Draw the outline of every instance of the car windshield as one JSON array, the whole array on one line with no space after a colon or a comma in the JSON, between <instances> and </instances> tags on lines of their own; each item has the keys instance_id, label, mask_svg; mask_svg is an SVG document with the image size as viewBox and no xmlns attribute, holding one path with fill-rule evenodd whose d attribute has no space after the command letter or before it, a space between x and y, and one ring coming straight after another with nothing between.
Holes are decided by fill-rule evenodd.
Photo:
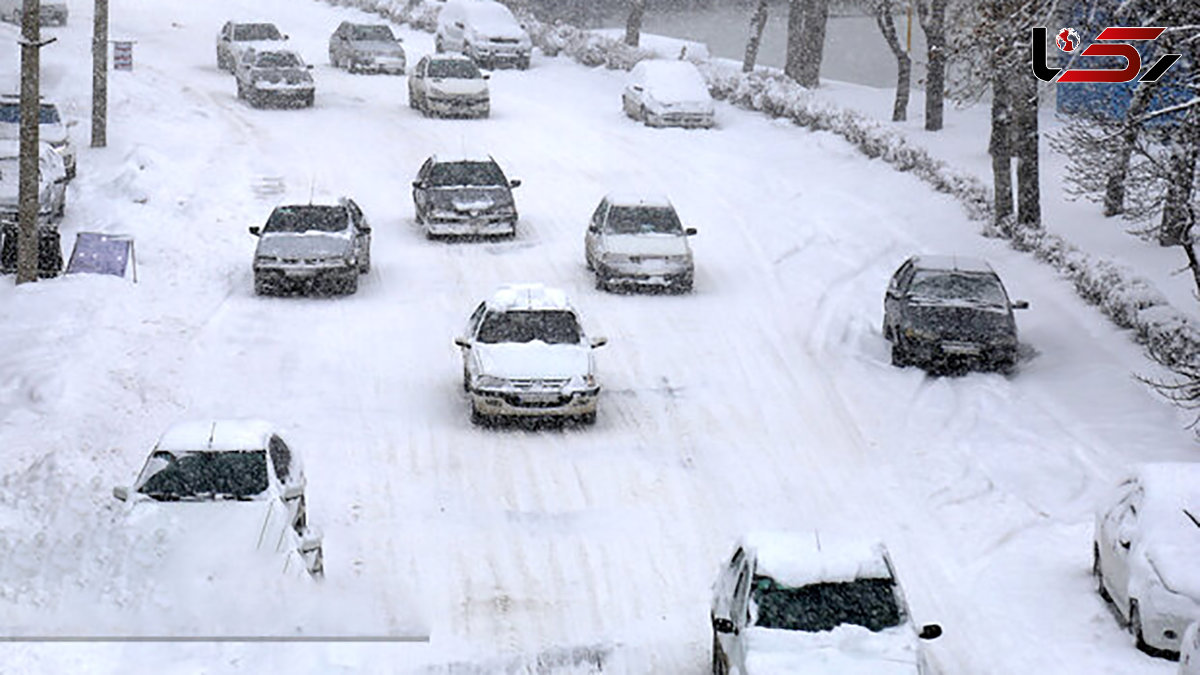
<instances>
[{"instance_id":1,"label":"car windshield","mask_svg":"<svg viewBox=\"0 0 1200 675\"><path fill-rule=\"evenodd\" d=\"M909 288L909 294L917 299L945 301L966 301L979 304L1003 307L1007 305L1007 297L998 278L989 274L954 272L937 270L917 271Z\"/></svg>"},{"instance_id":2,"label":"car windshield","mask_svg":"<svg viewBox=\"0 0 1200 675\"><path fill-rule=\"evenodd\" d=\"M301 63L298 57L294 54L286 52L265 52L256 56L254 64L256 68L279 68L300 67Z\"/></svg>"},{"instance_id":3,"label":"car windshield","mask_svg":"<svg viewBox=\"0 0 1200 675\"><path fill-rule=\"evenodd\" d=\"M795 588L781 585L768 576L754 575L752 597L757 606L756 625L767 628L816 632L827 631L843 624L859 625L876 632L900 624L902 617L897 603L893 581L889 579L859 579L849 582L822 582Z\"/></svg>"},{"instance_id":4,"label":"car windshield","mask_svg":"<svg viewBox=\"0 0 1200 675\"><path fill-rule=\"evenodd\" d=\"M20 120L20 107L18 103L4 103L0 105L0 123L19 124ZM56 106L49 104L43 104L39 106L39 124L56 124L60 122L60 118Z\"/></svg>"},{"instance_id":5,"label":"car windshield","mask_svg":"<svg viewBox=\"0 0 1200 675\"><path fill-rule=\"evenodd\" d=\"M669 207L627 207L615 206L610 209L606 225L606 232L612 234L683 234L682 227L674 210Z\"/></svg>"},{"instance_id":6,"label":"car windshield","mask_svg":"<svg viewBox=\"0 0 1200 675\"><path fill-rule=\"evenodd\" d=\"M432 60L428 66L428 77L433 78L444 78L477 79L481 77L481 73L473 61L453 59L451 60Z\"/></svg>"},{"instance_id":7,"label":"car windshield","mask_svg":"<svg viewBox=\"0 0 1200 675\"><path fill-rule=\"evenodd\" d=\"M432 166L429 175L429 183L435 187L470 186L504 186L508 184L503 173L494 162L469 162L465 161L440 163Z\"/></svg>"},{"instance_id":8,"label":"car windshield","mask_svg":"<svg viewBox=\"0 0 1200 675\"><path fill-rule=\"evenodd\" d=\"M223 497L248 498L263 492L268 488L267 462L265 450L245 451L185 451L175 452L160 450L152 454L138 478L136 491L161 501L215 499Z\"/></svg>"},{"instance_id":9,"label":"car windshield","mask_svg":"<svg viewBox=\"0 0 1200 675\"><path fill-rule=\"evenodd\" d=\"M484 343L525 343L537 340L551 344L574 344L579 342L581 332L575 316L572 312L563 310L535 310L519 311L493 312L488 314L478 331L478 341Z\"/></svg>"},{"instance_id":10,"label":"car windshield","mask_svg":"<svg viewBox=\"0 0 1200 675\"><path fill-rule=\"evenodd\" d=\"M303 206L278 206L272 213L262 231L269 233L300 233L312 231L321 232L340 232L349 228L346 210L339 206L325 206L305 205Z\"/></svg>"},{"instance_id":11,"label":"car windshield","mask_svg":"<svg viewBox=\"0 0 1200 675\"><path fill-rule=\"evenodd\" d=\"M391 42L395 41L394 35L389 27L385 25L363 25L354 27L352 35L352 39L358 41L382 41Z\"/></svg>"},{"instance_id":12,"label":"car windshield","mask_svg":"<svg viewBox=\"0 0 1200 675\"><path fill-rule=\"evenodd\" d=\"M281 40L282 37L276 26L272 24L242 24L234 27L233 36L233 41Z\"/></svg>"}]
</instances>

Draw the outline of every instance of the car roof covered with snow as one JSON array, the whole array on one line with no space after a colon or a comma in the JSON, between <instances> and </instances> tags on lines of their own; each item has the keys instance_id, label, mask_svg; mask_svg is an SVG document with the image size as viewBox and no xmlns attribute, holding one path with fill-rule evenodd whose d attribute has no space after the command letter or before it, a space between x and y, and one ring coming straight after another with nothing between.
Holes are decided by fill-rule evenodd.
<instances>
[{"instance_id":1,"label":"car roof covered with snow","mask_svg":"<svg viewBox=\"0 0 1200 675\"><path fill-rule=\"evenodd\" d=\"M260 450L266 448L270 437L275 433L274 427L266 421L250 419L236 419L232 420L219 420L187 421L176 424L163 433L155 447L159 450L186 451L229 451Z\"/></svg>"},{"instance_id":2,"label":"car roof covered with snow","mask_svg":"<svg viewBox=\"0 0 1200 675\"><path fill-rule=\"evenodd\" d=\"M664 102L691 101L710 101L711 97L705 80L694 64L688 61L676 59L647 59L637 63L630 74L630 82L643 86L657 98Z\"/></svg>"},{"instance_id":3,"label":"car roof covered with snow","mask_svg":"<svg viewBox=\"0 0 1200 675\"><path fill-rule=\"evenodd\" d=\"M672 202L662 193L642 193L627 191L614 191L606 195L605 199L611 206L637 206L663 208L673 208Z\"/></svg>"},{"instance_id":4,"label":"car roof covered with snow","mask_svg":"<svg viewBox=\"0 0 1200 675\"><path fill-rule=\"evenodd\" d=\"M830 537L816 533L767 532L757 532L744 535L740 545L756 559L755 575L770 576L778 583L795 588L822 582L847 582L859 579L892 579L893 575L884 544L874 540Z\"/></svg>"},{"instance_id":5,"label":"car roof covered with snow","mask_svg":"<svg viewBox=\"0 0 1200 675\"><path fill-rule=\"evenodd\" d=\"M434 153L430 158L432 164L460 163L464 162L485 163L496 163L493 157L489 154L470 151L457 152L459 153L449 152Z\"/></svg>"},{"instance_id":6,"label":"car roof covered with snow","mask_svg":"<svg viewBox=\"0 0 1200 675\"><path fill-rule=\"evenodd\" d=\"M501 311L524 310L528 311L541 310L558 310L573 311L565 293L560 289L548 287L539 283L523 283L519 284L510 284L500 287L486 302L488 309L495 311Z\"/></svg>"},{"instance_id":7,"label":"car roof covered with snow","mask_svg":"<svg viewBox=\"0 0 1200 675\"><path fill-rule=\"evenodd\" d=\"M914 267L918 269L953 271L973 273L982 273L995 274L994 270L987 261L976 257L952 255L926 255L913 256Z\"/></svg>"}]
</instances>

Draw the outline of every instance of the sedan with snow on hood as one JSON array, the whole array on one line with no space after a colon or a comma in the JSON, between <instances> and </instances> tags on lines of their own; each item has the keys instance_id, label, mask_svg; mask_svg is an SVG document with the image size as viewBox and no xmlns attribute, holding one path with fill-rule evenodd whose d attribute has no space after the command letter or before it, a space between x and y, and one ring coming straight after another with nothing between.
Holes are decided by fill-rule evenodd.
<instances>
[{"instance_id":1,"label":"sedan with snow on hood","mask_svg":"<svg viewBox=\"0 0 1200 675\"><path fill-rule=\"evenodd\" d=\"M273 23L261 22L238 22L230 21L225 23L217 36L216 45L217 68L233 72L237 63L247 51L260 50L268 50L280 47L288 38Z\"/></svg>"},{"instance_id":2,"label":"sedan with snow on hood","mask_svg":"<svg viewBox=\"0 0 1200 675\"><path fill-rule=\"evenodd\" d=\"M694 64L681 60L652 59L639 62L630 72L622 97L625 113L630 117L652 127L664 127L668 126L710 128L714 126L714 104L704 79Z\"/></svg>"},{"instance_id":3,"label":"sedan with snow on hood","mask_svg":"<svg viewBox=\"0 0 1200 675\"><path fill-rule=\"evenodd\" d=\"M430 238L446 236L515 236L518 215L512 191L522 183L517 179L509 180L493 158L464 159L435 156L426 159L412 185L416 219Z\"/></svg>"},{"instance_id":4,"label":"sedan with snow on hood","mask_svg":"<svg viewBox=\"0 0 1200 675\"><path fill-rule=\"evenodd\" d=\"M487 82L489 76L481 72L476 64L466 56L448 55L425 56L419 61L408 79L409 107L428 115L487 118L490 114L490 94Z\"/></svg>"},{"instance_id":5,"label":"sedan with snow on hood","mask_svg":"<svg viewBox=\"0 0 1200 675\"><path fill-rule=\"evenodd\" d=\"M359 275L369 272L371 229L363 213L354 200L344 197L332 202L286 204L274 208L264 227L249 227L249 232L259 238L253 264L256 294L262 295L290 289L329 291L351 294L357 291Z\"/></svg>"},{"instance_id":6,"label":"sedan with snow on hood","mask_svg":"<svg viewBox=\"0 0 1200 675\"><path fill-rule=\"evenodd\" d=\"M128 505L124 523L147 536L146 546L155 549L153 564L172 567L161 571L165 578L181 585L189 580L233 579L259 571L267 576L285 574L316 577L323 575L323 554L320 535L308 527L305 498L305 479L299 455L269 423L253 420L221 420L178 423L161 436L131 487L119 486L113 489L113 496ZM131 551L131 555L148 554L152 551Z\"/></svg>"},{"instance_id":7,"label":"sedan with snow on hood","mask_svg":"<svg viewBox=\"0 0 1200 675\"><path fill-rule=\"evenodd\" d=\"M335 67L347 69L350 73L367 72L397 74L404 74L406 70L406 55L399 38L394 35L390 27L385 24L361 24L343 21L330 37L328 50L330 63Z\"/></svg>"},{"instance_id":8,"label":"sedan with snow on hood","mask_svg":"<svg viewBox=\"0 0 1200 675\"><path fill-rule=\"evenodd\" d=\"M1200 463L1152 463L1138 466L1120 484L1116 493L1097 515L1093 543L1093 572L1098 593L1115 608L1118 615L1132 635L1138 648L1150 654L1174 658L1179 655L1183 636L1189 624L1200 619Z\"/></svg>"},{"instance_id":9,"label":"sedan with snow on hood","mask_svg":"<svg viewBox=\"0 0 1200 675\"><path fill-rule=\"evenodd\" d=\"M712 671L716 675L923 675L928 672L927 656L920 642L938 638L942 631L936 623L924 626L918 635L886 549L876 542L824 540L817 534L765 533L746 535L737 544L732 558L722 566L714 585L710 619L713 630Z\"/></svg>"},{"instance_id":10,"label":"sedan with snow on hood","mask_svg":"<svg viewBox=\"0 0 1200 675\"><path fill-rule=\"evenodd\" d=\"M498 65L510 65L526 70L530 64L532 42L528 33L504 4L490 0L451 0L439 12L435 34L435 50L439 53L447 51L458 51L469 57L482 67L494 67Z\"/></svg>"},{"instance_id":11,"label":"sedan with snow on hood","mask_svg":"<svg viewBox=\"0 0 1200 675\"><path fill-rule=\"evenodd\" d=\"M594 271L597 289L604 290L627 286L688 292L693 288L694 264L688 237L697 234L696 229L683 227L671 202L666 197L612 193L603 199L593 215L585 235L585 261L588 269Z\"/></svg>"},{"instance_id":12,"label":"sedan with snow on hood","mask_svg":"<svg viewBox=\"0 0 1200 675\"><path fill-rule=\"evenodd\" d=\"M305 63L296 52L285 50L270 51L249 51L238 61L235 71L238 98L247 100L253 107L261 107L271 103L309 107L314 106L315 86L311 72L312 66Z\"/></svg>"},{"instance_id":13,"label":"sedan with snow on hood","mask_svg":"<svg viewBox=\"0 0 1200 675\"><path fill-rule=\"evenodd\" d=\"M479 425L500 417L548 417L575 418L587 424L594 424L600 387L596 378L592 350L607 343L605 338L588 338L584 333L576 313L562 291L537 284L515 284L502 287L490 298L480 304L471 315L463 336L455 339L463 358L463 386L471 400L472 420Z\"/></svg>"},{"instance_id":14,"label":"sedan with snow on hood","mask_svg":"<svg viewBox=\"0 0 1200 675\"><path fill-rule=\"evenodd\" d=\"M1013 309L1027 309L1028 303L1020 300L1011 301L999 277L987 262L981 259L958 256L924 255L911 257L895 272L885 294L883 336L892 343L892 363L897 366L920 365L928 369L960 370L978 368L1008 372L1014 367L1018 354L1018 338Z\"/></svg>"}]
</instances>

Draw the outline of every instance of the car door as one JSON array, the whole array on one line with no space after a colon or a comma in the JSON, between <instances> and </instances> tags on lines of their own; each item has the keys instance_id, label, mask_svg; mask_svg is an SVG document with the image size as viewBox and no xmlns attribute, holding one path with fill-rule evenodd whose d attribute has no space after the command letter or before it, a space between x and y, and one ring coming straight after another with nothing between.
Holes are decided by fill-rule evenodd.
<instances>
[{"instance_id":1,"label":"car door","mask_svg":"<svg viewBox=\"0 0 1200 675\"><path fill-rule=\"evenodd\" d=\"M589 267L594 269L598 260L600 250L602 250L603 225L608 209L607 199L603 199L593 214L585 234L585 258Z\"/></svg>"},{"instance_id":2,"label":"car door","mask_svg":"<svg viewBox=\"0 0 1200 675\"><path fill-rule=\"evenodd\" d=\"M733 633L725 635L727 643L722 645L728 656L732 672L745 673L746 665L746 631L752 624L750 618L750 595L753 570L753 561L748 557L740 563L735 575L735 579L730 610L735 629Z\"/></svg>"},{"instance_id":3,"label":"car door","mask_svg":"<svg viewBox=\"0 0 1200 675\"><path fill-rule=\"evenodd\" d=\"M885 311L884 322L884 336L891 335L894 341L895 332L901 323L904 302L903 298L907 290L907 285L911 280L914 262L910 259L904 262L897 270L892 277L885 293L884 307Z\"/></svg>"},{"instance_id":4,"label":"car door","mask_svg":"<svg viewBox=\"0 0 1200 675\"><path fill-rule=\"evenodd\" d=\"M429 205L428 181L430 176L432 165L432 158L425 161L421 167L414 181L413 188L413 194L414 206L418 221L420 221L427 217Z\"/></svg>"},{"instance_id":5,"label":"car door","mask_svg":"<svg viewBox=\"0 0 1200 675\"><path fill-rule=\"evenodd\" d=\"M1127 610L1130 599L1128 589L1130 577L1129 556L1136 546L1136 539L1138 522L1138 503L1140 499L1141 489L1136 482L1131 482L1129 491L1108 514L1102 524L1102 540L1100 544L1101 568L1108 588L1118 609L1124 614Z\"/></svg>"},{"instance_id":6,"label":"car door","mask_svg":"<svg viewBox=\"0 0 1200 675\"><path fill-rule=\"evenodd\" d=\"M371 228L360 208L354 200L348 198L346 204L351 216L351 220L355 231L356 253L361 267L365 268L369 265L371 237Z\"/></svg>"},{"instance_id":7,"label":"car door","mask_svg":"<svg viewBox=\"0 0 1200 675\"><path fill-rule=\"evenodd\" d=\"M225 59L227 63L230 56L230 47L229 43L231 38L232 28L232 22L226 22L218 35L217 42L218 61Z\"/></svg>"},{"instance_id":8,"label":"car door","mask_svg":"<svg viewBox=\"0 0 1200 675\"><path fill-rule=\"evenodd\" d=\"M429 61L429 57L427 56L422 58L414 69L413 73L408 79L410 90L416 99L423 102L425 97L426 83L426 74Z\"/></svg>"},{"instance_id":9,"label":"car door","mask_svg":"<svg viewBox=\"0 0 1200 675\"><path fill-rule=\"evenodd\" d=\"M465 330L464 337L467 343L473 345L481 323L486 313L486 302L481 302L473 312L469 318ZM470 349L464 347L460 349L464 363L464 376L468 381L478 374L474 365L475 359L471 358Z\"/></svg>"}]
</instances>

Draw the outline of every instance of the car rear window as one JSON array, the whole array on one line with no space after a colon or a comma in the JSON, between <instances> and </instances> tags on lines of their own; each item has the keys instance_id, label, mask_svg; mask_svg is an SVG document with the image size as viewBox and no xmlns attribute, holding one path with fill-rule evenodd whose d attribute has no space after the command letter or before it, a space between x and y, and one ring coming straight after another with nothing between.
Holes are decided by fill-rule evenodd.
<instances>
[{"instance_id":1,"label":"car rear window","mask_svg":"<svg viewBox=\"0 0 1200 675\"><path fill-rule=\"evenodd\" d=\"M507 181L502 171L494 162L447 162L436 164L431 167L429 181L434 187L465 186L502 186L507 185Z\"/></svg>"},{"instance_id":2,"label":"car rear window","mask_svg":"<svg viewBox=\"0 0 1200 675\"><path fill-rule=\"evenodd\" d=\"M859 625L876 632L899 624L902 619L892 579L858 579L848 582L829 582L812 584L797 588L785 586L766 576L755 575L751 595L757 607L756 625L768 628L819 632L831 630L842 624Z\"/></svg>"},{"instance_id":3,"label":"car rear window","mask_svg":"<svg viewBox=\"0 0 1200 675\"><path fill-rule=\"evenodd\" d=\"M233 40L238 41L273 40L279 40L283 38L274 24L243 24L234 27L233 36Z\"/></svg>"}]
</instances>

